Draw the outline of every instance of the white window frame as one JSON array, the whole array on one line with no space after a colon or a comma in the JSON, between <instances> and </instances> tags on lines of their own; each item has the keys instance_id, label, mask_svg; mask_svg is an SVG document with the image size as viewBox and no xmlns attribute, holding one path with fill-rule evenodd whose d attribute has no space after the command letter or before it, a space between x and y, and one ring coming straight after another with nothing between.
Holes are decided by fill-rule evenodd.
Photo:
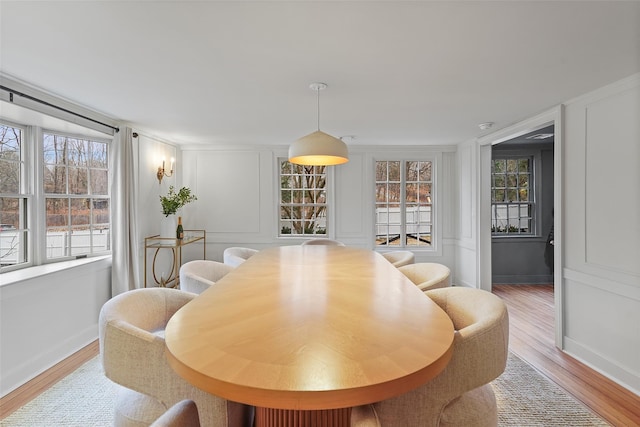
<instances>
[{"instance_id":1,"label":"white window frame","mask_svg":"<svg viewBox=\"0 0 640 427\"><path fill-rule=\"evenodd\" d=\"M282 233L282 228L281 209L282 205L281 180L281 162L288 160L286 156L275 156L276 186L276 193L277 197L276 206L276 237L283 239L306 239L316 237L331 238L335 238L335 232L333 229L333 220L335 213L333 200L334 196L333 185L333 170L328 165L325 169L325 204L324 202L326 218L325 234L288 234Z\"/></svg>"},{"instance_id":2,"label":"white window frame","mask_svg":"<svg viewBox=\"0 0 640 427\"><path fill-rule=\"evenodd\" d=\"M529 158L531 162L530 169L530 187L529 191L530 197L531 210L530 231L526 232L499 233L493 231L493 218L495 204L492 193L494 188L493 173L494 172L490 171L491 187L490 199L491 215L490 214L492 228L490 237L499 239L514 238L520 239L525 238L537 238L541 237L541 215L539 199L539 194L541 183L541 154L539 150L531 149L510 149L508 150L493 150L491 158L491 165L493 165L493 161L497 159L518 159Z\"/></svg>"},{"instance_id":3,"label":"white window frame","mask_svg":"<svg viewBox=\"0 0 640 427\"><path fill-rule=\"evenodd\" d=\"M417 253L423 252L432 254L437 256L441 255L442 232L440 223L442 204L439 200L439 191L441 179L440 165L442 162L442 153L434 153L414 152L408 151L404 154L388 153L376 153L373 155L371 168L372 172L372 191L373 191L371 212L373 217L372 243L374 250L381 252L385 252L397 250L410 250ZM404 175L406 169L404 165L406 161L431 161L431 244L422 246L410 246L403 243L406 232L405 215L405 206L406 200L405 191L406 179ZM376 238L376 162L381 161L401 161L401 235L400 239L402 244L397 246L393 245L377 245Z\"/></svg>"},{"instance_id":4,"label":"white window frame","mask_svg":"<svg viewBox=\"0 0 640 427\"><path fill-rule=\"evenodd\" d=\"M0 122L6 125L21 128L24 132L23 140L21 144L23 165L21 186L26 200L27 262L1 268L0 273L19 270L39 265L66 261L81 258L98 257L111 254L111 238L107 238L109 249L105 251L100 251L84 254L59 257L48 259L46 255L46 207L43 178L44 159L43 154L43 133L50 133L99 142L107 144L108 157L112 155L112 138L96 136L97 132L89 130L85 133L64 131L26 123L20 123L4 117L0 117ZM109 231L112 227L111 204L113 203L111 195L111 162L107 161L109 213Z\"/></svg>"},{"instance_id":5,"label":"white window frame","mask_svg":"<svg viewBox=\"0 0 640 427\"><path fill-rule=\"evenodd\" d=\"M33 135L33 127L0 118L0 123L5 126L16 128L21 130L20 152L20 187L18 193L3 193L2 196L13 197L20 198L24 211L21 215L20 222L24 225L13 231L0 231L0 235L8 233L20 233L23 235L20 247L25 262L16 262L16 264L0 267L1 272L10 271L29 267L34 264L34 235L33 226L35 223L33 212L33 206L34 202L33 193L33 180L32 176L34 152Z\"/></svg>"},{"instance_id":6,"label":"white window frame","mask_svg":"<svg viewBox=\"0 0 640 427\"><path fill-rule=\"evenodd\" d=\"M111 239L110 234L112 230L110 172L111 141L104 138L46 129L42 129L38 136L38 145L39 149L38 158L40 175L38 181L40 185L39 199L42 216L43 233L40 234L44 240L40 246L44 250L42 254L43 262L54 262L80 258L107 255L111 253ZM89 181L87 185L87 193L75 194L67 192L63 193L45 193L44 186L44 138L45 134L55 135L75 139L106 144L107 159L106 163L107 183L107 196L92 194ZM64 237L65 244L70 253L57 256L49 255L48 234L46 219L47 210L46 203L47 199L56 199L54 198L70 200L78 199L101 200L108 200L109 219L107 233L102 236L107 248L103 250L96 250L97 245L95 241L94 233L88 233L90 252L73 253L76 247L73 243L73 232ZM91 214L87 225L90 229L94 224ZM73 225L69 224L66 228L73 230ZM68 185L68 174L66 174L66 184ZM87 167L88 170L92 169L97 170L98 168Z\"/></svg>"}]
</instances>

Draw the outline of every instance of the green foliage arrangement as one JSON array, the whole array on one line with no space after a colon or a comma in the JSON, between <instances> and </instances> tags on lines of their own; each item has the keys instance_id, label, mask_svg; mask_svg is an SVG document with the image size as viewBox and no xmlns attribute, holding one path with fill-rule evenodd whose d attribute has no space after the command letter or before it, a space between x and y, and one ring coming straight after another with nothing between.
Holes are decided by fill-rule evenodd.
<instances>
[{"instance_id":1,"label":"green foliage arrangement","mask_svg":"<svg viewBox=\"0 0 640 427\"><path fill-rule=\"evenodd\" d=\"M179 209L188 203L197 200L196 196L191 194L191 190L186 187L182 187L177 193L172 185L171 187L170 185L168 194L165 196L160 196L160 198L162 209L162 213L167 217L170 215L176 214L177 210Z\"/></svg>"}]
</instances>

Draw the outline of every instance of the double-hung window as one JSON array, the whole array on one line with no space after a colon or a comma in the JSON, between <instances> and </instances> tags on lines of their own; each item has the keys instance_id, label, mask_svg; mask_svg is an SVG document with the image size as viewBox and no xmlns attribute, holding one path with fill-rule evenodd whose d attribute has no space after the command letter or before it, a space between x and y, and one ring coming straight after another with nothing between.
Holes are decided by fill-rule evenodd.
<instances>
[{"instance_id":1,"label":"double-hung window","mask_svg":"<svg viewBox=\"0 0 640 427\"><path fill-rule=\"evenodd\" d=\"M100 253L110 250L110 230L108 170L108 143L64 134L45 132L43 136L43 183L45 199L46 225L46 259L53 259Z\"/></svg>"},{"instance_id":2,"label":"double-hung window","mask_svg":"<svg viewBox=\"0 0 640 427\"><path fill-rule=\"evenodd\" d=\"M535 211L534 196L533 156L511 156L509 157L493 157L491 166L492 182L491 195L492 199L491 212L492 220L491 230L493 236L513 236L524 235L529 236L534 233L534 215Z\"/></svg>"},{"instance_id":3,"label":"double-hung window","mask_svg":"<svg viewBox=\"0 0 640 427\"><path fill-rule=\"evenodd\" d=\"M36 126L20 125L1 120L0 128L0 273L29 266L87 256L109 254L110 248L109 140L44 130Z\"/></svg>"},{"instance_id":4,"label":"double-hung window","mask_svg":"<svg viewBox=\"0 0 640 427\"><path fill-rule=\"evenodd\" d=\"M26 128L6 122L0 124L0 269L4 269L27 265L31 260L28 244L30 240L30 231L27 223L29 210L31 202L29 184L27 176L28 167L25 161L27 159Z\"/></svg>"},{"instance_id":5,"label":"double-hung window","mask_svg":"<svg viewBox=\"0 0 640 427\"><path fill-rule=\"evenodd\" d=\"M279 235L296 237L327 236L328 219L327 214L327 166L306 166L294 164L285 159L279 159Z\"/></svg>"},{"instance_id":6,"label":"double-hung window","mask_svg":"<svg viewBox=\"0 0 640 427\"><path fill-rule=\"evenodd\" d=\"M425 248L432 247L433 241L434 219L433 209L434 205L433 192L434 187L433 174L433 164L431 160L392 160L375 161L375 245L379 247L396 247Z\"/></svg>"}]
</instances>

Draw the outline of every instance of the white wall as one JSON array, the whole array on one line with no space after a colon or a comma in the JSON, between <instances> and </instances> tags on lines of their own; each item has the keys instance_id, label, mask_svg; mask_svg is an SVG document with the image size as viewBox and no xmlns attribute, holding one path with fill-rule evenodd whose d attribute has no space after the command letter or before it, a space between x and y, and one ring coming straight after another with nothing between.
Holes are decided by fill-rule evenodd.
<instances>
[{"instance_id":1,"label":"white wall","mask_svg":"<svg viewBox=\"0 0 640 427\"><path fill-rule=\"evenodd\" d=\"M455 245L455 264L456 268L453 273L456 277L458 285L475 288L480 287L480 281L478 275L478 249L479 239L478 232L477 197L479 185L478 166L480 152L475 141L460 144L457 153L457 168L458 176L456 194L458 203L457 216L458 216Z\"/></svg>"},{"instance_id":2,"label":"white wall","mask_svg":"<svg viewBox=\"0 0 640 427\"><path fill-rule=\"evenodd\" d=\"M456 274L461 285L491 289L490 185L489 178L491 144L554 122L556 127L555 167L555 259L556 345L637 394L640 390L640 259L640 73L568 102L554 109L458 147L459 226L456 248Z\"/></svg>"},{"instance_id":3,"label":"white wall","mask_svg":"<svg viewBox=\"0 0 640 427\"><path fill-rule=\"evenodd\" d=\"M278 195L277 158L287 156L287 146L245 146L228 147L185 146L180 154L181 160L177 165L180 184L190 187L199 199L183 208L183 220L186 228L207 229L206 258L221 261L224 248L231 246L245 246L259 249L275 245L300 244L302 239L277 237L277 199ZM374 234L373 217L374 197L373 174L375 158L422 156L437 159L437 198L439 205L436 214L439 235L435 250L424 252L416 251L416 260L441 262L453 268L454 261L456 192L455 183L456 172L455 147L351 147L348 164L333 167L329 179L329 185L332 190L330 220L330 236L350 245L373 248ZM150 196L141 203L141 219L145 224L142 236L153 233L159 220L154 211L159 192L158 183L143 182L146 178L140 179L141 193L149 192ZM153 143L150 139L140 139L140 156L150 156ZM201 252L194 248L185 248L183 262L200 256ZM154 175L146 170L145 175Z\"/></svg>"},{"instance_id":4,"label":"white wall","mask_svg":"<svg viewBox=\"0 0 640 427\"><path fill-rule=\"evenodd\" d=\"M564 345L567 352L579 358L640 394L640 152L640 73L632 77L606 87L567 103L565 107L563 168L564 220L564 268L562 275L564 290Z\"/></svg>"},{"instance_id":5,"label":"white wall","mask_svg":"<svg viewBox=\"0 0 640 427\"><path fill-rule=\"evenodd\" d=\"M25 271L5 272L0 278L4 282L0 287L0 395L4 395L95 340L98 335L98 318L101 307L111 296L111 258L89 259L47 265L30 269L32 273L39 270L45 274L14 281L16 275L27 276Z\"/></svg>"}]
</instances>

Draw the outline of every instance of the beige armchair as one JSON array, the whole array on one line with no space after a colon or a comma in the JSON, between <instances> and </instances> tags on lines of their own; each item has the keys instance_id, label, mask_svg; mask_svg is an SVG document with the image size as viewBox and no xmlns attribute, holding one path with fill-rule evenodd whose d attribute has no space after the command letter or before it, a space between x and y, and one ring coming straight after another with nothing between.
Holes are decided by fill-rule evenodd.
<instances>
[{"instance_id":1,"label":"beige armchair","mask_svg":"<svg viewBox=\"0 0 640 427\"><path fill-rule=\"evenodd\" d=\"M315 238L313 239L307 240L302 243L302 245L319 245L340 246L345 246L345 244L339 241L333 239L323 238Z\"/></svg>"},{"instance_id":2,"label":"beige armchair","mask_svg":"<svg viewBox=\"0 0 640 427\"><path fill-rule=\"evenodd\" d=\"M148 427L173 405L185 399L193 400L198 406L200 414L200 423L205 427L247 426L251 424L252 411L250 407L223 399L200 390L182 379L168 364L165 353L164 328L175 312L193 299L196 295L175 289L159 288L146 288L125 292L107 301L102 307L99 318L99 337L101 358L105 374L109 379L122 386L116 402L114 427Z\"/></svg>"},{"instance_id":3,"label":"beige armchair","mask_svg":"<svg viewBox=\"0 0 640 427\"><path fill-rule=\"evenodd\" d=\"M192 293L199 294L203 292L235 268L217 261L207 260L195 260L186 263L181 266L179 271L180 283L180 289Z\"/></svg>"},{"instance_id":4,"label":"beige armchair","mask_svg":"<svg viewBox=\"0 0 640 427\"><path fill-rule=\"evenodd\" d=\"M455 330L452 359L445 369L436 378L414 390L400 396L355 409L351 427L379 426L392 427L472 426L476 427L497 426L497 407L493 390L489 383L502 374L506 366L508 351L509 322L506 306L500 298L486 291L470 288L451 287L424 292L449 315L453 322Z\"/></svg>"},{"instance_id":5,"label":"beige armchair","mask_svg":"<svg viewBox=\"0 0 640 427\"><path fill-rule=\"evenodd\" d=\"M415 261L415 256L413 252L409 251L403 251L394 251L390 252L382 253L382 256L390 262L396 267L400 267L406 265L413 264Z\"/></svg>"},{"instance_id":6,"label":"beige armchair","mask_svg":"<svg viewBox=\"0 0 640 427\"><path fill-rule=\"evenodd\" d=\"M419 288L424 291L440 288L449 287L450 285L450 269L445 265L437 263L416 263L399 267L398 269L414 283Z\"/></svg>"},{"instance_id":7,"label":"beige armchair","mask_svg":"<svg viewBox=\"0 0 640 427\"><path fill-rule=\"evenodd\" d=\"M229 247L224 250L223 255L223 263L233 267L237 267L248 259L259 251L251 248L239 247Z\"/></svg>"},{"instance_id":8,"label":"beige armchair","mask_svg":"<svg viewBox=\"0 0 640 427\"><path fill-rule=\"evenodd\" d=\"M185 399L174 405L151 425L150 427L201 427L199 420L199 413L196 404L191 400Z\"/></svg>"}]
</instances>

